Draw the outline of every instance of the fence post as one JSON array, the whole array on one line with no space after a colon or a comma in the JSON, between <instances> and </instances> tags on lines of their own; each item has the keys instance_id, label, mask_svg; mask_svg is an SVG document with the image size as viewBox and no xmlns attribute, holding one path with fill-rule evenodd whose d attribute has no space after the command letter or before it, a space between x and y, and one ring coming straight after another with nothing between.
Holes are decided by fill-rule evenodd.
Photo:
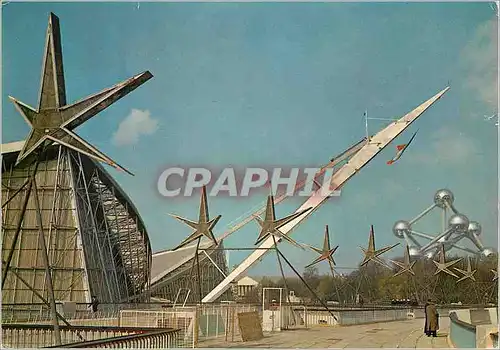
<instances>
[{"instance_id":1,"label":"fence post","mask_svg":"<svg viewBox=\"0 0 500 350\"><path fill-rule=\"evenodd\" d=\"M228 339L228 331L230 326L229 323L229 307L227 306L225 306L226 310L225 325L225 340L227 343Z\"/></svg>"},{"instance_id":2,"label":"fence post","mask_svg":"<svg viewBox=\"0 0 500 350\"><path fill-rule=\"evenodd\" d=\"M198 346L199 334L199 309L200 305L198 303L195 308L195 310L193 320L193 348L195 348Z\"/></svg>"},{"instance_id":3,"label":"fence post","mask_svg":"<svg viewBox=\"0 0 500 350\"><path fill-rule=\"evenodd\" d=\"M220 311L220 307L218 307L215 312L216 318L215 316L216 320L216 332L215 337L218 338L219 332L219 321Z\"/></svg>"},{"instance_id":4,"label":"fence post","mask_svg":"<svg viewBox=\"0 0 500 350\"><path fill-rule=\"evenodd\" d=\"M308 326L308 318L307 307L305 304L304 309L304 319L305 327L307 330Z\"/></svg>"},{"instance_id":5,"label":"fence post","mask_svg":"<svg viewBox=\"0 0 500 350\"><path fill-rule=\"evenodd\" d=\"M235 307L231 307L231 341L234 342L234 336L235 324L236 320L235 319Z\"/></svg>"}]
</instances>

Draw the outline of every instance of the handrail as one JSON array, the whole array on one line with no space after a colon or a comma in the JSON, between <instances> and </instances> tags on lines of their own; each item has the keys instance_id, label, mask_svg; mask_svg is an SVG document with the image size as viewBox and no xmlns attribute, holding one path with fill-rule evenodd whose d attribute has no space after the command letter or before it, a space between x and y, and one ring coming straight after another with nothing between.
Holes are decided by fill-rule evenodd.
<instances>
[{"instance_id":1,"label":"handrail","mask_svg":"<svg viewBox=\"0 0 500 350\"><path fill-rule=\"evenodd\" d=\"M449 314L450 320L454 323L458 325L468 329L469 330L476 331L476 325L471 324L463 321L459 319L457 314L453 311L452 310Z\"/></svg>"},{"instance_id":2,"label":"handrail","mask_svg":"<svg viewBox=\"0 0 500 350\"><path fill-rule=\"evenodd\" d=\"M82 348L99 347L100 345L104 345L112 343L116 345L126 342L130 340L140 340L140 339L169 334L174 334L179 333L180 329L165 328L161 329L155 328L149 328L149 331L147 332L136 334L121 336L103 339L90 341L80 342L61 345L50 346L45 348ZM152 329L156 329L152 331Z\"/></svg>"},{"instance_id":3,"label":"handrail","mask_svg":"<svg viewBox=\"0 0 500 350\"><path fill-rule=\"evenodd\" d=\"M134 306L141 306L143 307L147 305L152 307L166 305L173 303L160 302L154 301L153 302L143 303L114 303L100 302L99 305L102 306L112 306L117 305L121 307L130 308ZM437 307L444 308L452 308L461 309L493 307L493 305L485 304L441 304ZM32 306L46 306L46 304L41 302L35 302L33 303L2 303L2 309L8 309L13 307ZM384 307L401 306L409 306L413 308L423 308L423 305L413 306L409 304L400 304L381 303L373 305ZM78 306L88 306L93 303L77 302L75 304ZM63 302L56 302L56 305L63 305ZM371 304L365 303L365 307ZM344 304L347 305L356 305L354 304ZM253 303L244 303L246 305ZM255 305L260 305L259 303L255 303ZM312 304L305 306L314 306ZM78 312L84 310L76 310ZM216 302L211 304L216 305ZM299 305L304 305L304 302ZM194 303L193 306L197 306Z\"/></svg>"},{"instance_id":4,"label":"handrail","mask_svg":"<svg viewBox=\"0 0 500 350\"><path fill-rule=\"evenodd\" d=\"M83 331L106 332L133 332L140 333L149 332L153 329L159 329L154 327L123 327L119 326L81 325L74 325L70 326L64 325L59 325L60 330L69 331ZM1 325L1 329L36 329L53 330L53 325L45 324L11 324L7 323ZM167 328L163 328L164 331Z\"/></svg>"}]
</instances>

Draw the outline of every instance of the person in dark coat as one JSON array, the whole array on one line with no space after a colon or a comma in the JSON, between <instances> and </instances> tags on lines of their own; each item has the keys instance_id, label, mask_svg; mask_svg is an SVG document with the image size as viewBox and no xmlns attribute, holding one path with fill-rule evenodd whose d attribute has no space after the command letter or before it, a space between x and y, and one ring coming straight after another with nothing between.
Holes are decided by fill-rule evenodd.
<instances>
[{"instance_id":1,"label":"person in dark coat","mask_svg":"<svg viewBox=\"0 0 500 350\"><path fill-rule=\"evenodd\" d=\"M437 331L439 328L439 314L438 316L436 305L429 299L426 304L425 309L425 324L424 331L427 336L430 336L437 337Z\"/></svg>"},{"instance_id":2,"label":"person in dark coat","mask_svg":"<svg viewBox=\"0 0 500 350\"><path fill-rule=\"evenodd\" d=\"M94 311L94 313L98 311L99 302L96 296L92 296L91 305L90 304L92 311L93 313Z\"/></svg>"},{"instance_id":3,"label":"person in dark coat","mask_svg":"<svg viewBox=\"0 0 500 350\"><path fill-rule=\"evenodd\" d=\"M425 317L424 328L424 333L428 336L429 336L429 332L427 328L427 306L429 305L430 299L428 299L424 306L424 313Z\"/></svg>"}]
</instances>

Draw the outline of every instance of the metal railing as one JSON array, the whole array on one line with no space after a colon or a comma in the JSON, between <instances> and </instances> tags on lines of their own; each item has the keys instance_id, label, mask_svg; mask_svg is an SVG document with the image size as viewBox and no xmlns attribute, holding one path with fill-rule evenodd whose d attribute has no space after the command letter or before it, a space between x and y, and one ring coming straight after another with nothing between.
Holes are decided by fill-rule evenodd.
<instances>
[{"instance_id":1,"label":"metal railing","mask_svg":"<svg viewBox=\"0 0 500 350\"><path fill-rule=\"evenodd\" d=\"M88 320L95 319L103 320L104 319L118 318L119 311L125 309L129 310L136 309L145 310L164 307L165 303L102 303L98 305L98 311L94 312L90 309L90 304L86 303L74 303L71 312L65 307L65 303L59 302L55 304L59 313L69 320L85 320L85 324L88 325ZM44 303L27 303L25 304L2 304L2 324L9 323L41 323L51 320L51 312Z\"/></svg>"},{"instance_id":2,"label":"metal railing","mask_svg":"<svg viewBox=\"0 0 500 350\"><path fill-rule=\"evenodd\" d=\"M156 329L148 332L129 335L108 338L104 339L67 344L60 346L51 346L48 348L174 348L178 347L178 341L179 329Z\"/></svg>"},{"instance_id":3,"label":"metal railing","mask_svg":"<svg viewBox=\"0 0 500 350\"><path fill-rule=\"evenodd\" d=\"M392 308L390 309L381 309L342 311L338 311L338 324L343 325L351 325L371 323L379 322L398 321L404 320L408 319L408 315L409 309L405 308Z\"/></svg>"},{"instance_id":4,"label":"metal railing","mask_svg":"<svg viewBox=\"0 0 500 350\"><path fill-rule=\"evenodd\" d=\"M7 347L12 348L35 348L55 346L53 336L53 326L44 324L2 324L2 344ZM159 329L157 328L132 327L98 326L73 326L59 325L60 330L62 345L76 343L98 341L118 337L142 334L148 334ZM178 332L178 329L161 329L164 331Z\"/></svg>"},{"instance_id":5,"label":"metal railing","mask_svg":"<svg viewBox=\"0 0 500 350\"><path fill-rule=\"evenodd\" d=\"M455 348L476 348L476 326L465 322L459 319L455 311L451 311L449 315L450 319L450 331L449 338Z\"/></svg>"},{"instance_id":6,"label":"metal railing","mask_svg":"<svg viewBox=\"0 0 500 350\"><path fill-rule=\"evenodd\" d=\"M171 327L180 329L178 346L192 348L197 347L199 341L217 338L227 341L234 341L240 339L240 332L238 318L238 314L243 312L258 311L257 307L253 305L231 304L225 304L215 305L210 304L204 305L158 309L142 310L121 310L119 317L119 324L123 326L144 327Z\"/></svg>"}]
</instances>

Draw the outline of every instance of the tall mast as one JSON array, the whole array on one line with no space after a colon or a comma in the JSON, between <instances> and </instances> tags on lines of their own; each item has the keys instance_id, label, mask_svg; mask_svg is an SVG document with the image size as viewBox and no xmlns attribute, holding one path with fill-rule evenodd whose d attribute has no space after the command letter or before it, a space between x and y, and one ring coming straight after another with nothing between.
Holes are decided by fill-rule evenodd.
<instances>
[{"instance_id":1,"label":"tall mast","mask_svg":"<svg viewBox=\"0 0 500 350\"><path fill-rule=\"evenodd\" d=\"M342 162L347 160L359 151L366 142L366 138L363 138L355 144L343 152L331 159L329 163L321 167L319 171L315 175L313 182L317 180L321 175L325 173L328 169L333 168ZM253 221L255 216L259 216L265 212L266 206L264 202L260 209L257 210L248 215L233 225L225 232L217 238L217 241L221 241L240 229L252 221ZM288 198L287 194L285 193L276 197L274 201L275 205L279 203ZM304 180L297 183L295 187L294 192L304 187L309 181ZM244 216L244 213L240 218Z\"/></svg>"},{"instance_id":2,"label":"tall mast","mask_svg":"<svg viewBox=\"0 0 500 350\"><path fill-rule=\"evenodd\" d=\"M307 208L312 208L279 229L283 234L287 235L312 213L316 210L337 190L348 181L351 177L357 173L384 148L406 129L432 105L448 91L450 87L447 87L401 118L383 129L373 137L345 164L336 172L334 173L329 182L325 182L323 186L315 192L298 208L296 212L302 211ZM265 253L276 243L273 237L269 237L239 265L219 284L203 298L202 303L209 303L215 301L230 286L231 282L237 279L242 275L253 265L262 258ZM279 242L281 238L275 238Z\"/></svg>"}]
</instances>

